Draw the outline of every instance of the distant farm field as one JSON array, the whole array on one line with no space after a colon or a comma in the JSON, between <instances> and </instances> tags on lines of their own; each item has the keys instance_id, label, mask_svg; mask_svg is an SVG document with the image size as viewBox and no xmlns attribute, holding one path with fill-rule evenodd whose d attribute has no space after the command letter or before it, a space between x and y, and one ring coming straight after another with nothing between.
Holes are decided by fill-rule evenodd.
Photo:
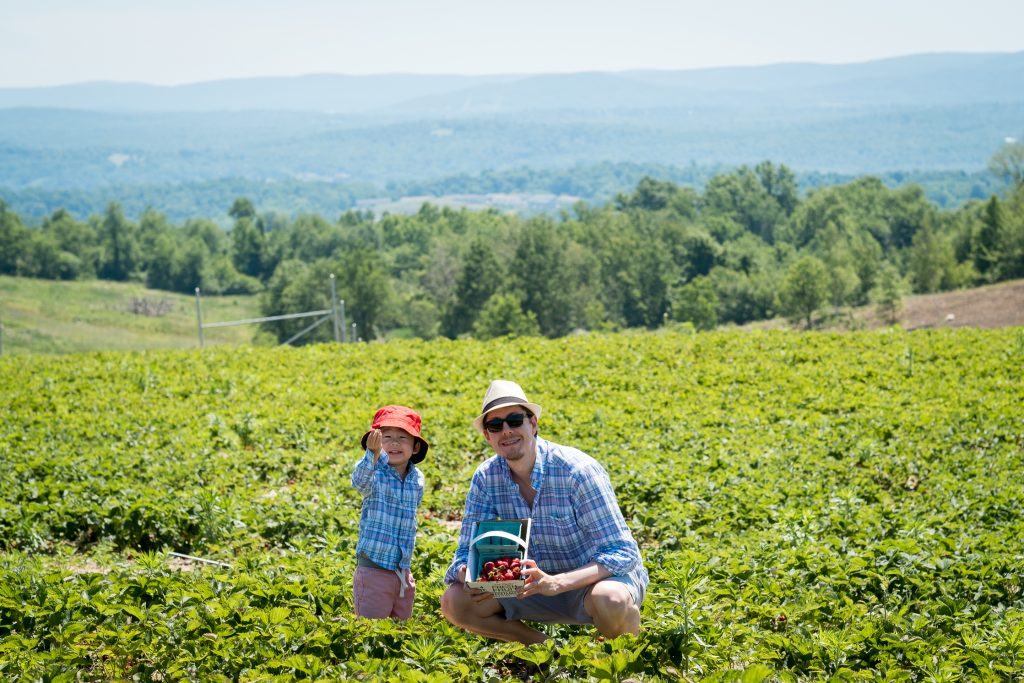
<instances>
[{"instance_id":1,"label":"distant farm field","mask_svg":"<svg viewBox=\"0 0 1024 683\"><path fill-rule=\"evenodd\" d=\"M0 678L11 680L421 680L1008 681L1024 670L1024 506L1021 495L1024 442L1024 328L831 333L753 331L691 334L676 332L581 335L557 340L521 339L229 348L0 357ZM474 468L489 454L470 424L491 378L517 379L544 409L541 436L585 449L605 465L652 577L640 636L601 642L584 626L549 627L554 640L532 648L491 643L449 627L439 614L442 576L454 550L463 499ZM418 589L414 619L400 624L361 621L350 610L359 498L348 483L361 437L377 405L402 402L420 409L432 451L423 465L427 482L413 567Z\"/></svg>"}]
</instances>

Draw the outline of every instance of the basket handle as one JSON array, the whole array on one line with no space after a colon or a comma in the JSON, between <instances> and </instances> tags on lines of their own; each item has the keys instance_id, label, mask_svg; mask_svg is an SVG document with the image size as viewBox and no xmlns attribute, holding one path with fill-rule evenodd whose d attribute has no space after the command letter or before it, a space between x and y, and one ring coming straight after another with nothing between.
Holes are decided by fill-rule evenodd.
<instances>
[{"instance_id":1,"label":"basket handle","mask_svg":"<svg viewBox=\"0 0 1024 683\"><path fill-rule=\"evenodd\" d=\"M483 533L472 539L470 543L470 547L476 545L478 541L491 537L500 537L512 541L525 549L526 549L526 541L523 539L511 533L499 530L495 530Z\"/></svg>"}]
</instances>

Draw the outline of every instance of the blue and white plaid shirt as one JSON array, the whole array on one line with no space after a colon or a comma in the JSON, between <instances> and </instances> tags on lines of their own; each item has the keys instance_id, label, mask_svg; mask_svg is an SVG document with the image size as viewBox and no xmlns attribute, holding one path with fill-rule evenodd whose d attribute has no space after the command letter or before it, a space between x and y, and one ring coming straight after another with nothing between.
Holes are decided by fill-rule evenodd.
<instances>
[{"instance_id":1,"label":"blue and white plaid shirt","mask_svg":"<svg viewBox=\"0 0 1024 683\"><path fill-rule=\"evenodd\" d=\"M488 519L532 518L528 554L545 573L554 574L577 569L593 561L608 569L616 576L632 575L638 584L646 587L648 580L637 545L621 513L607 472L595 459L577 449L559 445L538 437L536 461L530 478L535 494L532 509L527 504L512 477L507 461L500 456L493 456L478 467L471 481L455 557L445 576L445 583L455 583L460 566L467 564L469 547L475 522Z\"/></svg>"},{"instance_id":2,"label":"blue and white plaid shirt","mask_svg":"<svg viewBox=\"0 0 1024 683\"><path fill-rule=\"evenodd\" d=\"M368 448L352 472L351 483L364 497L361 512L357 550L357 555L364 556L382 568L392 570L410 568L417 527L416 513L424 493L424 474L410 462L404 481L388 463L388 455L383 451L374 466L372 453Z\"/></svg>"}]
</instances>

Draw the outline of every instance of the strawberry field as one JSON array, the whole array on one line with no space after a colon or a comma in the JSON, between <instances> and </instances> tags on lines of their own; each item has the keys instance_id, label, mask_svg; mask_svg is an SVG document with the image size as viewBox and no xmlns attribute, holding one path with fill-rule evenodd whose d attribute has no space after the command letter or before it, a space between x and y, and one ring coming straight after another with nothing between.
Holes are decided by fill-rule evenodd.
<instances>
[{"instance_id":1,"label":"strawberry field","mask_svg":"<svg viewBox=\"0 0 1024 683\"><path fill-rule=\"evenodd\" d=\"M500 680L921 681L1019 681L1024 667L1024 330L951 330L830 334L657 332L544 339L404 343L0 357L0 679L41 681ZM553 639L534 647L488 642L447 625L438 605L470 474L489 452L470 424L490 379L516 379L544 409L541 436L586 450L606 466L651 575L640 636L601 641L585 626L547 627ZM419 409L432 449L422 465L427 482L413 567L418 589L414 618L402 623L363 621L351 613L351 583L360 499L348 481L374 408L394 401Z\"/></svg>"}]
</instances>

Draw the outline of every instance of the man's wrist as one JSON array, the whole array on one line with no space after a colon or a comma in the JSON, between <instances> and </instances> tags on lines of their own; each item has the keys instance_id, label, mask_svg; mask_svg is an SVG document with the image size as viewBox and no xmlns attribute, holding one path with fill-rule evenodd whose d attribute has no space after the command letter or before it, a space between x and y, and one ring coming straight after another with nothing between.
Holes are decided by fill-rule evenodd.
<instances>
[{"instance_id":1,"label":"man's wrist","mask_svg":"<svg viewBox=\"0 0 1024 683\"><path fill-rule=\"evenodd\" d=\"M573 571L564 573L547 575L549 589L551 590L551 595L556 595L573 590L578 587Z\"/></svg>"}]
</instances>

